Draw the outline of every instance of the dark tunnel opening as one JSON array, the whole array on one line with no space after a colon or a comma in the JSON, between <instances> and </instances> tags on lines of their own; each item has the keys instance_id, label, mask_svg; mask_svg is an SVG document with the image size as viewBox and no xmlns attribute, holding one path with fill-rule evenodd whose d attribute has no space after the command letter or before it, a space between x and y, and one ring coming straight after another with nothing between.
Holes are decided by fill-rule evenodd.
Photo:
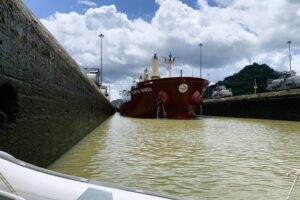
<instances>
[{"instance_id":1,"label":"dark tunnel opening","mask_svg":"<svg viewBox=\"0 0 300 200\"><path fill-rule=\"evenodd\" d=\"M8 126L9 127L10 127L16 123L16 118L18 111L18 98L16 93L15 90L10 83L7 83L0 85L0 127L3 128Z\"/></svg>"}]
</instances>

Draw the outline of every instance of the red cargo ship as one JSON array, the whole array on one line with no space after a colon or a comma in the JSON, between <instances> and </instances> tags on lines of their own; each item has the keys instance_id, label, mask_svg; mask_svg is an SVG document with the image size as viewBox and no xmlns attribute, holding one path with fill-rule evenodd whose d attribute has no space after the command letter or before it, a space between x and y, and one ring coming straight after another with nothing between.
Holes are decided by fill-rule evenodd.
<instances>
[{"instance_id":1,"label":"red cargo ship","mask_svg":"<svg viewBox=\"0 0 300 200\"><path fill-rule=\"evenodd\" d=\"M178 77L160 78L158 74L158 60L155 54L152 60L153 75L149 81L149 76L147 68L144 73L144 79L132 86L130 91L122 90L123 101L120 107L120 114L126 116L140 118L177 118L182 119L196 117L196 110L202 103L203 95L209 83L207 80L201 78L187 77ZM164 60L168 65L169 74L171 77L171 66L175 60L170 53L169 58Z\"/></svg>"}]
</instances>

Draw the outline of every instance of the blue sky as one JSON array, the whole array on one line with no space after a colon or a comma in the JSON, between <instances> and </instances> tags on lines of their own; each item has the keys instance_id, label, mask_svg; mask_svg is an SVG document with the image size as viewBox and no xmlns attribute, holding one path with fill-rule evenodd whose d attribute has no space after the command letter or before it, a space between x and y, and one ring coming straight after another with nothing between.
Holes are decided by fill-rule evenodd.
<instances>
[{"instance_id":1,"label":"blue sky","mask_svg":"<svg viewBox=\"0 0 300 200\"><path fill-rule=\"evenodd\" d=\"M104 5L109 5L113 4L116 5L118 11L126 13L129 19L143 18L143 19L148 21L151 20L155 13L159 7L155 2L155 0L93 0L92 2L96 3L98 8ZM48 1L42 0L24 0L24 2L35 15L39 18L45 18L57 12L66 13L73 11L82 14L86 9L90 7L84 4L79 3L79 0L46 0ZM181 1L193 8L197 8L197 0L183 0ZM209 3L213 5L213 0L210 0Z\"/></svg>"}]
</instances>

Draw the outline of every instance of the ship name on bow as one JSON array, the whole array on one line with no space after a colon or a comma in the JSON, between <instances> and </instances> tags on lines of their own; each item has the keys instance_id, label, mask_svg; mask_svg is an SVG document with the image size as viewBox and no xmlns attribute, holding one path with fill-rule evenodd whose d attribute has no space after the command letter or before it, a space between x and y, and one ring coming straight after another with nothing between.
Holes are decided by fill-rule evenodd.
<instances>
[{"instance_id":1,"label":"ship name on bow","mask_svg":"<svg viewBox=\"0 0 300 200\"><path fill-rule=\"evenodd\" d=\"M132 94L136 94L145 93L152 92L152 89L149 87L145 88L136 89L132 90Z\"/></svg>"}]
</instances>

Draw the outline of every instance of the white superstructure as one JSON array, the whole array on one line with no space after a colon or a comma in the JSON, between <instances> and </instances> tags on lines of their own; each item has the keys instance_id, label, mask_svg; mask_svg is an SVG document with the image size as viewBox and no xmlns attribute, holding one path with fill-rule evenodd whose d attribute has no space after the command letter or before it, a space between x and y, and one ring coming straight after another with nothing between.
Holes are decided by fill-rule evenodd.
<instances>
[{"instance_id":1,"label":"white superstructure","mask_svg":"<svg viewBox=\"0 0 300 200\"><path fill-rule=\"evenodd\" d=\"M220 98L229 97L233 95L232 92L230 88L226 88L225 86L217 86L216 89L215 88L212 92L212 97L213 99Z\"/></svg>"},{"instance_id":2,"label":"white superstructure","mask_svg":"<svg viewBox=\"0 0 300 200\"><path fill-rule=\"evenodd\" d=\"M277 79L271 79L267 80L267 85L266 90L269 91L277 91L291 89L300 88L300 77L299 75L297 76L295 71L284 71L286 72L282 72L280 77Z\"/></svg>"}]
</instances>

